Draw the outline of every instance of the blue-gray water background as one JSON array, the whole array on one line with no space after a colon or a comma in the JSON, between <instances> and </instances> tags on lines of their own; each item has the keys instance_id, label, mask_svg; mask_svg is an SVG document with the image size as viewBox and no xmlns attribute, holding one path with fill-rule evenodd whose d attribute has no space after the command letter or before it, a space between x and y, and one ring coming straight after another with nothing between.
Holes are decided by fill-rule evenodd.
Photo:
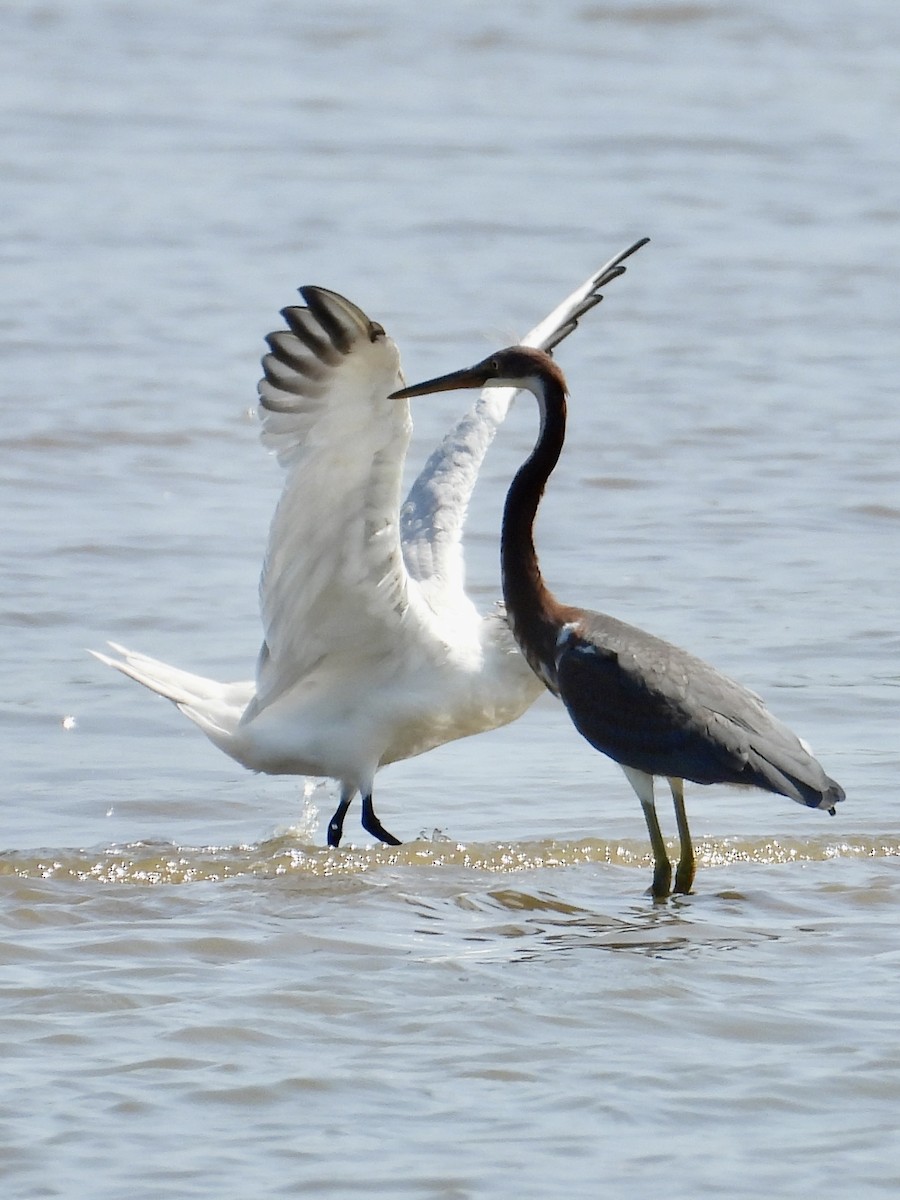
<instances>
[{"instance_id":1,"label":"blue-gray water background","mask_svg":"<svg viewBox=\"0 0 900 1200\"><path fill-rule=\"evenodd\" d=\"M2 743L0 1180L6 1197L410 1197L419 1200L572 1197L895 1197L900 1186L900 823L897 816L900 490L897 333L900 313L900 8L894 2L485 3L21 3L0 8L0 193L2 212ZM833 820L773 796L691 788L687 797L701 858L695 896L653 907L641 810L620 772L582 743L549 697L513 726L390 768L379 776L379 813L410 844L393 853L368 845L352 815L346 852L321 850L333 791L243 773L166 704L86 657L108 637L221 679L249 676L259 641L255 583L280 474L257 442L253 411L262 340L302 282L348 294L397 338L410 380L460 367L521 333L615 250L645 233L653 239L558 355L572 386L570 439L541 514L538 539L547 578L560 596L626 617L697 652L754 688L810 741L849 797ZM504 487L536 432L532 403L519 402L485 464L467 539L470 588L487 605L498 593L497 534ZM452 394L419 403L411 462L416 468L469 398Z\"/></svg>"}]
</instances>

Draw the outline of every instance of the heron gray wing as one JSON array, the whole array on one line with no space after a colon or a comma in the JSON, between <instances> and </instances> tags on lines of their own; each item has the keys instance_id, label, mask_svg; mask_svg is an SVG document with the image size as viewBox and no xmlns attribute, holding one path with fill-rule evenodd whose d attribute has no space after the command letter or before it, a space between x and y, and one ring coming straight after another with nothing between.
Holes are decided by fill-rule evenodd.
<instances>
[{"instance_id":1,"label":"heron gray wing","mask_svg":"<svg viewBox=\"0 0 900 1200\"><path fill-rule=\"evenodd\" d=\"M842 797L829 791L833 783L791 730L775 718L755 694L701 660L656 637L598 613L583 625L582 636L573 636L561 646L557 667L560 693L579 731L597 748L624 764L649 774L685 778L701 783L749 784L781 793L801 803L820 806L827 797L829 805Z\"/></svg>"}]
</instances>

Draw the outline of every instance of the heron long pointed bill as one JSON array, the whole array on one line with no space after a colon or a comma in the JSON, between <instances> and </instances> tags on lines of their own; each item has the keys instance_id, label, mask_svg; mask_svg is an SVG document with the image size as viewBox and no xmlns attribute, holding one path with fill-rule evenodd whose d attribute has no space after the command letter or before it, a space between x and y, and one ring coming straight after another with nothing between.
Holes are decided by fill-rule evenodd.
<instances>
[{"instance_id":1,"label":"heron long pointed bill","mask_svg":"<svg viewBox=\"0 0 900 1200\"><path fill-rule=\"evenodd\" d=\"M468 368L463 369L395 391L388 398L393 399L403 399L445 391L482 388L489 382L496 373L496 360L492 358Z\"/></svg>"}]
</instances>

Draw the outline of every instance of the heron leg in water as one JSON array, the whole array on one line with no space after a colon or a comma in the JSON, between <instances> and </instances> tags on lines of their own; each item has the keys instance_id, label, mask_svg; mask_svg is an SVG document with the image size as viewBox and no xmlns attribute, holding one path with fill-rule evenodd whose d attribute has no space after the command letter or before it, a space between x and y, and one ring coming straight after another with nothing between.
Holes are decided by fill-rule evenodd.
<instances>
[{"instance_id":1,"label":"heron leg in water","mask_svg":"<svg viewBox=\"0 0 900 1200\"><path fill-rule=\"evenodd\" d=\"M676 869L674 889L674 893L685 894L690 893L695 875L695 856L689 829L684 799L684 780L669 777L669 783L673 798L680 843L680 858Z\"/></svg>"},{"instance_id":2,"label":"heron leg in water","mask_svg":"<svg viewBox=\"0 0 900 1200\"><path fill-rule=\"evenodd\" d=\"M338 806L328 825L327 840L329 846L335 848L339 846L343 833L343 826L345 817L351 802L356 793L356 788L342 787Z\"/></svg>"},{"instance_id":3,"label":"heron leg in water","mask_svg":"<svg viewBox=\"0 0 900 1200\"><path fill-rule=\"evenodd\" d=\"M374 810L371 792L362 797L362 811L361 822L364 829L373 836L389 845L401 845L401 841L388 832L382 825Z\"/></svg>"},{"instance_id":4,"label":"heron leg in water","mask_svg":"<svg viewBox=\"0 0 900 1200\"><path fill-rule=\"evenodd\" d=\"M655 900L667 899L671 892L672 865L667 854L655 807L653 776L641 771L623 766L623 770L636 793L641 803L650 838L654 861L654 870L651 894Z\"/></svg>"}]
</instances>

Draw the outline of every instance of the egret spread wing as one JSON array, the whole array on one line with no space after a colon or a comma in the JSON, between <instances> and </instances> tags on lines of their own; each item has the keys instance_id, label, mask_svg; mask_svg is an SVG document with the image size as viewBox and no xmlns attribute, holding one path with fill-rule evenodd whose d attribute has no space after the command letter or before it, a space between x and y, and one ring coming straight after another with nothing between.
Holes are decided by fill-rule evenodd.
<instances>
[{"instance_id":1,"label":"egret spread wing","mask_svg":"<svg viewBox=\"0 0 900 1200\"><path fill-rule=\"evenodd\" d=\"M451 596L460 601L465 585L462 534L469 505L483 459L516 394L516 388L486 388L473 405L432 454L412 486L399 516L403 554L409 574L421 583L423 592L432 604L439 607L443 598ZM522 339L522 345L550 351L577 327L579 319L602 300L601 288L626 270L621 263L649 240L643 238L610 260L564 300Z\"/></svg>"},{"instance_id":2,"label":"egret spread wing","mask_svg":"<svg viewBox=\"0 0 900 1200\"><path fill-rule=\"evenodd\" d=\"M609 260L523 338L521 344L550 352L577 327L579 319L602 300L602 288L625 271L624 261L648 242L648 237L639 240Z\"/></svg>"},{"instance_id":3,"label":"egret spread wing","mask_svg":"<svg viewBox=\"0 0 900 1200\"><path fill-rule=\"evenodd\" d=\"M263 440L286 470L284 487L271 524L260 586L260 602L265 638L257 669L257 697L248 719L307 674L326 654L332 662L394 649L401 622L415 621L418 608L402 557L397 522L403 461L412 428L407 403L387 398L402 383L398 350L383 329L342 296L313 286L300 290L307 306L282 310L289 329L269 335L259 390Z\"/></svg>"}]
</instances>

